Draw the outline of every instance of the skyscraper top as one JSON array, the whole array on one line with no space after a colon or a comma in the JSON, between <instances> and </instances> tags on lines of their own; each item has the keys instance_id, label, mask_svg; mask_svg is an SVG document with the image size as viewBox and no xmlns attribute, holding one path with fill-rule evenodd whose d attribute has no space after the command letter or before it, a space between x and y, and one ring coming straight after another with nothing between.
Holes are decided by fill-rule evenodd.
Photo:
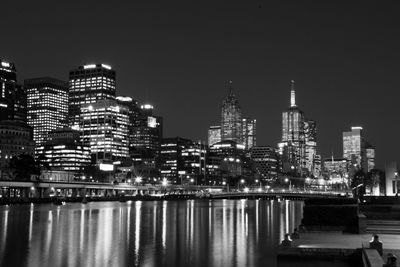
<instances>
[{"instance_id":1,"label":"skyscraper top","mask_svg":"<svg viewBox=\"0 0 400 267\"><path fill-rule=\"evenodd\" d=\"M229 97L234 97L235 96L233 90L232 84L232 80L229 80L229 86L228 91L229 89L228 96Z\"/></svg>"},{"instance_id":2,"label":"skyscraper top","mask_svg":"<svg viewBox=\"0 0 400 267\"><path fill-rule=\"evenodd\" d=\"M296 107L295 98L295 89L294 82L295 84L294 80L291 80L290 85L291 91L290 106L291 107Z\"/></svg>"}]
</instances>

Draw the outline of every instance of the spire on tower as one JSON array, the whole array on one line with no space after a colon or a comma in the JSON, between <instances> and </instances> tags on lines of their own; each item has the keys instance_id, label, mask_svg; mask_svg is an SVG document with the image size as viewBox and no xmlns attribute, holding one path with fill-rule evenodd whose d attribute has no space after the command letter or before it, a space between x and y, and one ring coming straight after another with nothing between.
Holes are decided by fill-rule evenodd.
<instances>
[{"instance_id":1,"label":"spire on tower","mask_svg":"<svg viewBox=\"0 0 400 267\"><path fill-rule=\"evenodd\" d=\"M290 106L291 107L296 107L295 98L295 89L294 82L295 84L294 80L291 80L290 85L291 91Z\"/></svg>"},{"instance_id":2,"label":"spire on tower","mask_svg":"<svg viewBox=\"0 0 400 267\"><path fill-rule=\"evenodd\" d=\"M232 84L232 80L229 80L229 84L228 91L229 89L228 93L228 96L234 96Z\"/></svg>"}]
</instances>

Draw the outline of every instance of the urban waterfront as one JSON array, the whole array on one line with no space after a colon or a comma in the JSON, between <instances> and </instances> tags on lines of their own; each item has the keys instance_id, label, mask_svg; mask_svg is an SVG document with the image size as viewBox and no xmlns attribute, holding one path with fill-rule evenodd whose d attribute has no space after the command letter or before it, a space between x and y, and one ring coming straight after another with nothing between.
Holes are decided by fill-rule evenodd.
<instances>
[{"instance_id":1,"label":"urban waterfront","mask_svg":"<svg viewBox=\"0 0 400 267\"><path fill-rule=\"evenodd\" d=\"M299 225L302 217L303 202L297 201L246 200L200 200L178 201L141 201L121 203L117 202L103 202L83 204L76 203L57 206L52 204L0 206L0 266L214 266L276 266L276 248L286 232L290 232Z\"/></svg>"}]
</instances>

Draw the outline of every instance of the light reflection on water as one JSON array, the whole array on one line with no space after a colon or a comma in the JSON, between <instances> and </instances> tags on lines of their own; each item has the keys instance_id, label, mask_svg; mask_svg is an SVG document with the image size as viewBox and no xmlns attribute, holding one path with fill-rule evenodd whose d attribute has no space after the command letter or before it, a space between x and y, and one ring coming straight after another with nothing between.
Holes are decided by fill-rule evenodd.
<instances>
[{"instance_id":1,"label":"light reflection on water","mask_svg":"<svg viewBox=\"0 0 400 267\"><path fill-rule=\"evenodd\" d=\"M290 232L300 224L303 202L255 200L189 200L187 201L141 201L121 203L117 202L104 202L84 204L76 203L62 206L46 205L30 205L0 206L0 266L192 266L276 266L275 248L286 232Z\"/></svg>"}]
</instances>

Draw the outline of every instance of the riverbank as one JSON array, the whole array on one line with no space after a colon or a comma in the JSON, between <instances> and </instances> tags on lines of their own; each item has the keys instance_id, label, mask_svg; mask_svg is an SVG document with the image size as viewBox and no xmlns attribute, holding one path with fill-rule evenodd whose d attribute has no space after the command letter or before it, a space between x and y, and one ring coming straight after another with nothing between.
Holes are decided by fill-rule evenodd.
<instances>
[{"instance_id":1,"label":"riverbank","mask_svg":"<svg viewBox=\"0 0 400 267\"><path fill-rule=\"evenodd\" d=\"M129 201L149 201L172 200L180 200L197 199L196 195L192 194L167 194L165 195L145 195L123 196L124 195L116 196L105 196L71 197L57 197L35 198L0 198L0 205L24 204L28 204L32 203L37 204L46 204L51 203L60 204L63 202L69 202L73 203L80 202L90 202L113 201L118 201L122 202Z\"/></svg>"},{"instance_id":2,"label":"riverbank","mask_svg":"<svg viewBox=\"0 0 400 267\"><path fill-rule=\"evenodd\" d=\"M280 248L278 252L278 261L287 262L292 262L298 260L312 261L315 260L340 261L351 263L350 266L355 266L357 260L361 265L361 252L362 248L368 248L372 235L370 234L354 234L339 232L307 232L305 233L300 233L300 238L292 240L292 247L284 249ZM383 244L383 261L386 262L386 257L388 253L392 253L400 259L400 236L391 234L380 234L379 238Z\"/></svg>"}]
</instances>

